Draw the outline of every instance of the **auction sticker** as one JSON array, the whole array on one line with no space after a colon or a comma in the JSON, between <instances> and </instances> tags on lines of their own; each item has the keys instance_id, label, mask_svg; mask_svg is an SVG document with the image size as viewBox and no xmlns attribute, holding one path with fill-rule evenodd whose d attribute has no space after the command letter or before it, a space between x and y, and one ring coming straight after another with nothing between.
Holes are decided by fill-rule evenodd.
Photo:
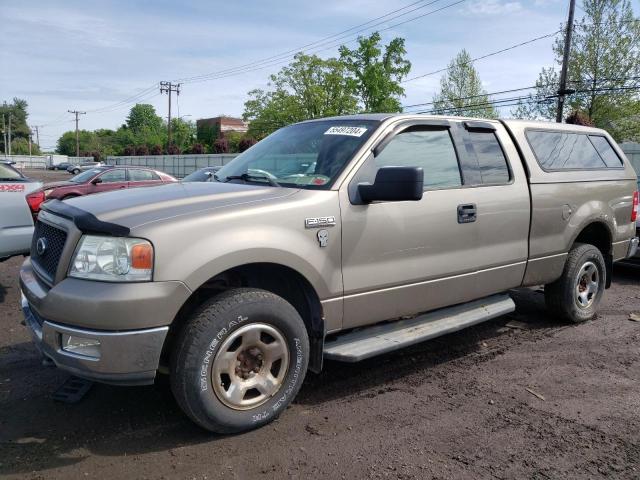
<instances>
[{"instance_id":1,"label":"auction sticker","mask_svg":"<svg viewBox=\"0 0 640 480\"><path fill-rule=\"evenodd\" d=\"M328 135L342 135L358 137L362 136L368 129L363 127L341 126L335 126L330 128L323 134Z\"/></svg>"},{"instance_id":2,"label":"auction sticker","mask_svg":"<svg viewBox=\"0 0 640 480\"><path fill-rule=\"evenodd\" d=\"M0 192L24 192L25 188L25 185L21 184L0 184Z\"/></svg>"}]
</instances>

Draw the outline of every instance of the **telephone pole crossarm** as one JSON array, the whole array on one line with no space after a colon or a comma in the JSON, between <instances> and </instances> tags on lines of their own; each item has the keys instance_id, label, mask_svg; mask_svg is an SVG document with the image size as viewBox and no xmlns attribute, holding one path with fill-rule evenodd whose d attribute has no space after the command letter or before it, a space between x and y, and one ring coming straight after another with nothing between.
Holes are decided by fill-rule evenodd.
<instances>
[{"instance_id":1,"label":"telephone pole crossarm","mask_svg":"<svg viewBox=\"0 0 640 480\"><path fill-rule=\"evenodd\" d=\"M168 122L167 126L168 130L168 135L167 148L172 142L171 119L171 95L173 91L179 96L181 83L175 84L171 82L167 81L160 81L160 93L168 93Z\"/></svg>"}]
</instances>

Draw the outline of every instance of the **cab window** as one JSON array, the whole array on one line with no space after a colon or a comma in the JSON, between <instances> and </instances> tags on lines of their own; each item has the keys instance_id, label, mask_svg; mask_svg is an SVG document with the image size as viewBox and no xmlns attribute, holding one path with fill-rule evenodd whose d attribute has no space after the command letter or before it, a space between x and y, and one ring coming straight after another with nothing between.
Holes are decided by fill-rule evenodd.
<instances>
[{"instance_id":1,"label":"cab window","mask_svg":"<svg viewBox=\"0 0 640 480\"><path fill-rule=\"evenodd\" d=\"M510 182L510 173L504 153L493 131L469 131L468 134L475 154L477 159L480 173L481 184L506 184Z\"/></svg>"}]
</instances>

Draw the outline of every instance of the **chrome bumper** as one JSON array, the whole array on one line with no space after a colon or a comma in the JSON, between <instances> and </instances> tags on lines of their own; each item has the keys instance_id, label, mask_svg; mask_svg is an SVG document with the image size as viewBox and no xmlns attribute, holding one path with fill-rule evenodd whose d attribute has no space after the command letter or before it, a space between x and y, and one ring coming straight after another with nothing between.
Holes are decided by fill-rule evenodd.
<instances>
[{"instance_id":1,"label":"chrome bumper","mask_svg":"<svg viewBox=\"0 0 640 480\"><path fill-rule=\"evenodd\" d=\"M635 256L638 252L639 243L640 241L639 237L635 237L630 240L629 247L627 255L627 258L631 258Z\"/></svg>"},{"instance_id":2,"label":"chrome bumper","mask_svg":"<svg viewBox=\"0 0 640 480\"><path fill-rule=\"evenodd\" d=\"M157 370L164 341L169 327L160 327L140 330L112 332L75 328L57 324L41 318L30 306L23 294L22 299L22 308L26 324L39 350L55 363L57 367L79 377L105 383L125 385L153 384ZM97 351L91 356L74 353L64 349L62 340L65 335L100 343Z\"/></svg>"}]
</instances>

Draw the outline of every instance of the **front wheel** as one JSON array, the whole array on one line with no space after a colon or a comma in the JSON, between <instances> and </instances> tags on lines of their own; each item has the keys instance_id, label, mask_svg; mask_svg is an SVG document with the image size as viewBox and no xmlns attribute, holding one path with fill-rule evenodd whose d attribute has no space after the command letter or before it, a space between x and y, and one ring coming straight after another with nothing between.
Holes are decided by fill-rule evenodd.
<instances>
[{"instance_id":1,"label":"front wheel","mask_svg":"<svg viewBox=\"0 0 640 480\"><path fill-rule=\"evenodd\" d=\"M263 290L242 288L230 290L204 303L192 316L182 330L174 347L171 365L171 384L173 393L182 410L197 424L208 430L219 433L231 433L249 430L266 424L278 417L294 398L302 384L308 366L309 344L304 323L295 308L279 296Z\"/></svg>"},{"instance_id":2,"label":"front wheel","mask_svg":"<svg viewBox=\"0 0 640 480\"><path fill-rule=\"evenodd\" d=\"M576 244L569 252L562 276L554 282L545 286L545 299L548 310L561 319L575 323L583 322L594 318L597 312L597 308L603 296L606 280L606 269L604 259L601 253L595 246L588 244Z\"/></svg>"}]
</instances>

